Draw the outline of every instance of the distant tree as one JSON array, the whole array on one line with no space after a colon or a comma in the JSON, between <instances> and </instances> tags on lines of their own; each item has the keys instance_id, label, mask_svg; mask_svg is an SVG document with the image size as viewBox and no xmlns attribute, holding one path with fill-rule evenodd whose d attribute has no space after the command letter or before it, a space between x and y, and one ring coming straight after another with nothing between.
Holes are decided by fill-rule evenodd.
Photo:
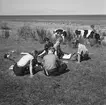
<instances>
[{"instance_id":1,"label":"distant tree","mask_svg":"<svg viewBox=\"0 0 106 105\"><path fill-rule=\"evenodd\" d=\"M3 23L0 28L1 28L2 32L2 36L6 39L9 38L10 34L10 29L12 28L8 27L8 24L7 23Z\"/></svg>"}]
</instances>

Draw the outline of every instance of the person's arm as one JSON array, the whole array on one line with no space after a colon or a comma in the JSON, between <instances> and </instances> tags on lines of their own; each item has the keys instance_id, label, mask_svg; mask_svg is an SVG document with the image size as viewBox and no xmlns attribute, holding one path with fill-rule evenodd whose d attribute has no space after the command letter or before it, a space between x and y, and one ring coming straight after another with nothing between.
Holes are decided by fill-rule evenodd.
<instances>
[{"instance_id":1,"label":"person's arm","mask_svg":"<svg viewBox=\"0 0 106 105\"><path fill-rule=\"evenodd\" d=\"M44 71L47 76L49 75L47 70L45 68L45 62L44 57L42 63Z\"/></svg>"},{"instance_id":2,"label":"person's arm","mask_svg":"<svg viewBox=\"0 0 106 105\"><path fill-rule=\"evenodd\" d=\"M63 62L57 57L59 56L56 56L56 63L57 67L61 67L60 66Z\"/></svg>"},{"instance_id":3,"label":"person's arm","mask_svg":"<svg viewBox=\"0 0 106 105\"><path fill-rule=\"evenodd\" d=\"M37 56L41 56L45 53L47 52L45 50L40 54Z\"/></svg>"},{"instance_id":4,"label":"person's arm","mask_svg":"<svg viewBox=\"0 0 106 105\"><path fill-rule=\"evenodd\" d=\"M77 63L80 63L81 58L80 60L80 58L82 50L79 46L78 49L78 53L77 51L78 56L77 60L78 59Z\"/></svg>"},{"instance_id":5,"label":"person's arm","mask_svg":"<svg viewBox=\"0 0 106 105\"><path fill-rule=\"evenodd\" d=\"M77 57L78 61L77 63L80 63L80 54L78 52L78 59Z\"/></svg>"},{"instance_id":6,"label":"person's arm","mask_svg":"<svg viewBox=\"0 0 106 105\"><path fill-rule=\"evenodd\" d=\"M57 56L57 51L56 49L54 54Z\"/></svg>"},{"instance_id":7,"label":"person's arm","mask_svg":"<svg viewBox=\"0 0 106 105\"><path fill-rule=\"evenodd\" d=\"M4 54L4 58L12 61L15 63L17 62L11 57L13 55L10 53L6 54Z\"/></svg>"},{"instance_id":8,"label":"person's arm","mask_svg":"<svg viewBox=\"0 0 106 105\"><path fill-rule=\"evenodd\" d=\"M30 60L30 66L29 64L30 68L29 66L30 72L30 76L32 79L33 75L32 68L33 70L32 64L32 60Z\"/></svg>"},{"instance_id":9,"label":"person's arm","mask_svg":"<svg viewBox=\"0 0 106 105\"><path fill-rule=\"evenodd\" d=\"M28 54L30 53L22 52L19 54Z\"/></svg>"}]
</instances>

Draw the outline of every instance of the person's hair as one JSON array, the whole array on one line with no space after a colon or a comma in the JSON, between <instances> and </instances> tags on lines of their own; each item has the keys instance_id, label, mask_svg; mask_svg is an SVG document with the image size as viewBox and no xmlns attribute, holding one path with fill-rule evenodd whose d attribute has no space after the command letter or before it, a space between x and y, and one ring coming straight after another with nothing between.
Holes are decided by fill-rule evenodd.
<instances>
[{"instance_id":1,"label":"person's hair","mask_svg":"<svg viewBox=\"0 0 106 105\"><path fill-rule=\"evenodd\" d=\"M5 59L8 58L8 56L7 58L8 54L4 54L4 57Z\"/></svg>"},{"instance_id":2,"label":"person's hair","mask_svg":"<svg viewBox=\"0 0 106 105\"><path fill-rule=\"evenodd\" d=\"M34 50L34 54L38 54L38 51L36 50Z\"/></svg>"},{"instance_id":3,"label":"person's hair","mask_svg":"<svg viewBox=\"0 0 106 105\"><path fill-rule=\"evenodd\" d=\"M46 41L50 41L49 38L45 37L47 38L44 38L45 43Z\"/></svg>"},{"instance_id":4,"label":"person's hair","mask_svg":"<svg viewBox=\"0 0 106 105\"><path fill-rule=\"evenodd\" d=\"M38 54L38 51L37 50L33 50L30 54L34 56L34 58L36 58Z\"/></svg>"},{"instance_id":5,"label":"person's hair","mask_svg":"<svg viewBox=\"0 0 106 105\"><path fill-rule=\"evenodd\" d=\"M80 42L77 38L76 40L76 44L77 46Z\"/></svg>"},{"instance_id":6,"label":"person's hair","mask_svg":"<svg viewBox=\"0 0 106 105\"><path fill-rule=\"evenodd\" d=\"M49 52L49 50L53 52L54 53L55 52L55 48L54 47L50 47L48 50Z\"/></svg>"}]
</instances>

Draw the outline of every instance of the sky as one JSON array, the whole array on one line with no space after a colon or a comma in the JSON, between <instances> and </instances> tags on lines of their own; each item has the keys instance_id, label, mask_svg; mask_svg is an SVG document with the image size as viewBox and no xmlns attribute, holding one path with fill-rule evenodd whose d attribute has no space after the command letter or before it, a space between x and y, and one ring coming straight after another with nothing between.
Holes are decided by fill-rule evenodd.
<instances>
[{"instance_id":1,"label":"sky","mask_svg":"<svg viewBox=\"0 0 106 105\"><path fill-rule=\"evenodd\" d=\"M0 0L0 15L91 15L89 14L93 15L98 14L98 15L102 14L106 15L106 0Z\"/></svg>"}]
</instances>

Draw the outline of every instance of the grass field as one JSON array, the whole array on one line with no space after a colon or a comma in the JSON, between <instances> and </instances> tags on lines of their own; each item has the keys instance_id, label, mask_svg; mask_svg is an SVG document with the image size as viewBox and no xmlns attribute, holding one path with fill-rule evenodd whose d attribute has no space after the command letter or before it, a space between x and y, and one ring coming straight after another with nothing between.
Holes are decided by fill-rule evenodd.
<instances>
[{"instance_id":1,"label":"grass field","mask_svg":"<svg viewBox=\"0 0 106 105\"><path fill-rule=\"evenodd\" d=\"M90 55L91 59L87 61L84 61L79 64L75 62L71 61L67 64L70 71L66 73L62 74L58 76L53 76L47 77L41 72L36 73L33 78L29 78L29 76L28 75L23 77L16 77L11 70L8 69L12 63L12 62L8 61L3 58L4 53L5 53L11 50L15 49L19 52L24 51L29 51L35 49L39 49L39 50L43 48L43 45L36 41L26 40L28 41L17 41L17 36L16 29L23 25L23 23L21 22L9 22L9 26L12 27L12 31L11 36L7 39L0 38L0 105L106 105L106 48L105 46L99 47L88 47L90 53L93 53ZM47 27L50 29L61 27L67 28L67 25L63 24L62 25L58 23L43 23L39 22L35 24L33 23L29 23L32 27L37 26ZM67 45L67 46L63 45L62 48L63 51L72 53L75 50L71 48L71 47ZM89 27L88 25L82 26L83 25L78 25L78 27L90 28ZM75 28L77 27L77 26L73 25L70 27Z\"/></svg>"}]
</instances>

